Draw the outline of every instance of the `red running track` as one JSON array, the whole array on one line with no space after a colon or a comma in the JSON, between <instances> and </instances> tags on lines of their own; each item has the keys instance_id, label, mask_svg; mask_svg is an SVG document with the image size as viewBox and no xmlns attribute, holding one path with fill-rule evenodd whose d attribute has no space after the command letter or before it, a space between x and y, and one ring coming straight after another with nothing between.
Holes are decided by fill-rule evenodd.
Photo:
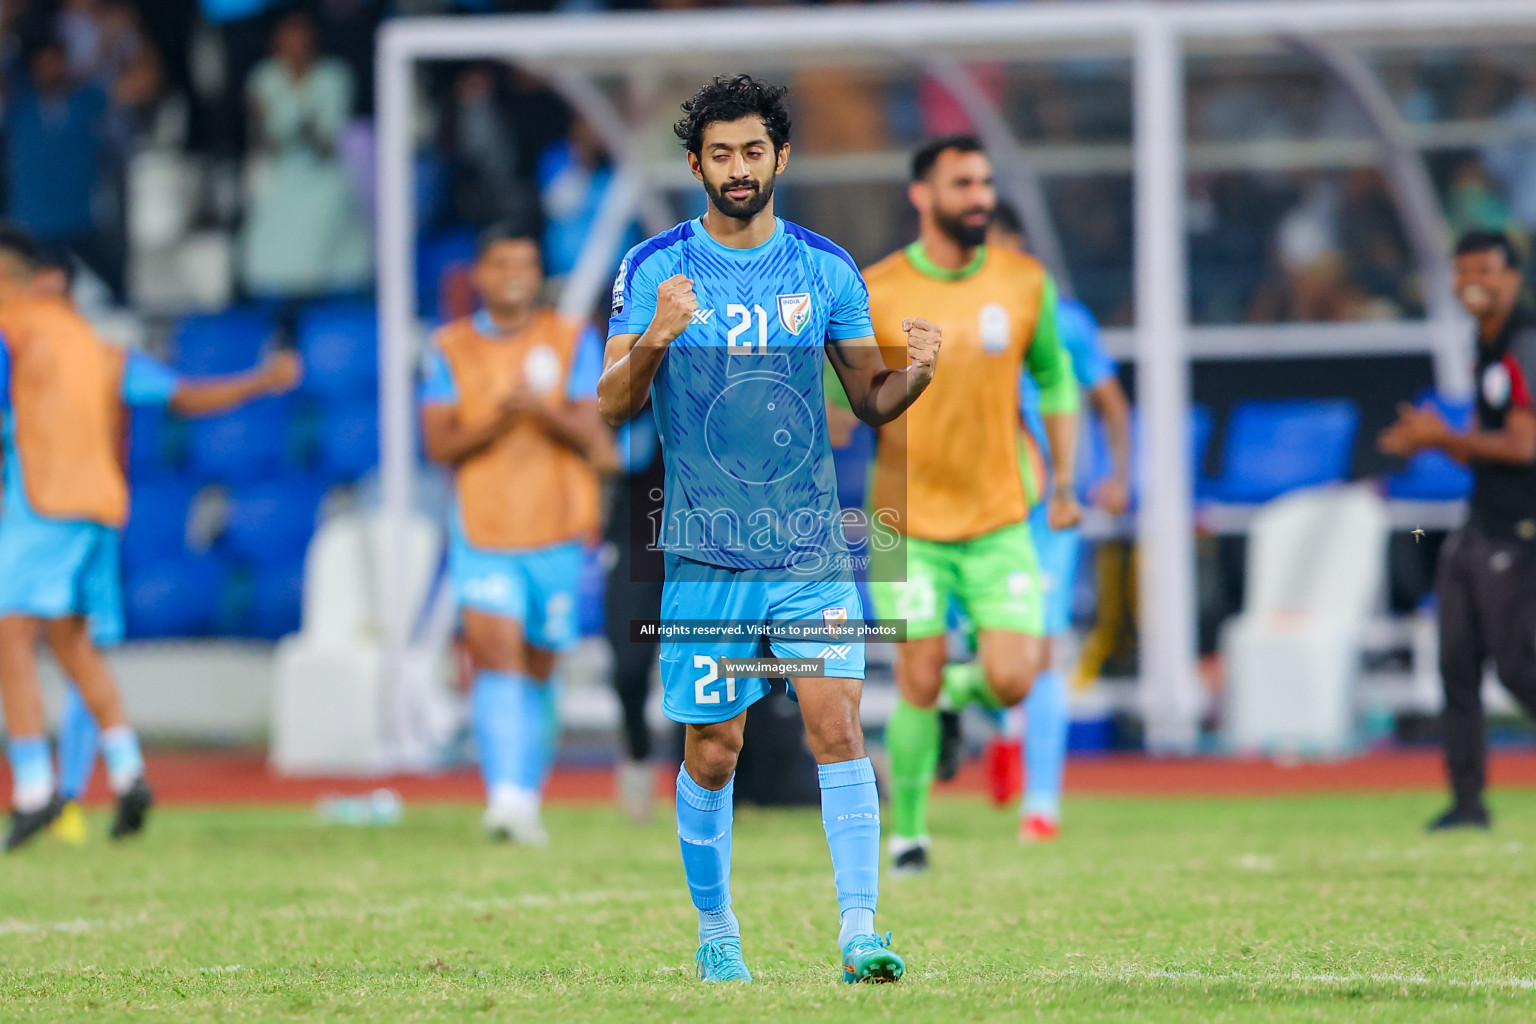
<instances>
[{"instance_id":1,"label":"red running track","mask_svg":"<svg viewBox=\"0 0 1536 1024\"><path fill-rule=\"evenodd\" d=\"M1129 754L1076 758L1069 763L1065 782L1069 793L1112 795L1260 795L1419 790L1438 790L1444 786L1440 756L1436 749L1375 752L1347 760L1288 765L1260 759L1160 758ZM282 778L268 771L262 750L152 750L148 757L149 777L163 805L308 803L327 793L361 793L381 786L395 789L408 801L480 801L482 793L477 775L467 768L435 775L380 778ZM594 802L611 799L614 789L610 770L570 768L555 772L548 795L554 801ZM1492 753L1489 780L1495 787L1536 787L1536 750L1507 750ZM983 789L982 769L973 763L953 782L939 787L941 792L974 792ZM97 771L87 800L103 803L107 798L103 772ZM673 772L658 770L657 792L670 796ZM0 775L8 791L8 772Z\"/></svg>"}]
</instances>

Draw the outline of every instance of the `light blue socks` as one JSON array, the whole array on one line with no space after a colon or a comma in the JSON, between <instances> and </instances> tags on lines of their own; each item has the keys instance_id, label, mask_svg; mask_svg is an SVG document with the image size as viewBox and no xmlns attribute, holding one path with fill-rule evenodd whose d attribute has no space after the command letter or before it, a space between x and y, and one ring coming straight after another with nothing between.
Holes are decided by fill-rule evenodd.
<instances>
[{"instance_id":1,"label":"light blue socks","mask_svg":"<svg viewBox=\"0 0 1536 1024\"><path fill-rule=\"evenodd\" d=\"M719 791L706 790L691 779L684 767L679 769L676 786L676 814L681 853L690 895L699 915L699 944L729 937L740 937L739 923L732 910L729 883L732 837L734 777Z\"/></svg>"},{"instance_id":2,"label":"light blue socks","mask_svg":"<svg viewBox=\"0 0 1536 1024\"><path fill-rule=\"evenodd\" d=\"M877 905L880 850L880 825L878 792L871 761L866 757L855 760L821 765L818 770L822 800L822 820L831 855L841 921L838 946L843 947L855 935L874 933L874 916Z\"/></svg>"},{"instance_id":3,"label":"light blue socks","mask_svg":"<svg viewBox=\"0 0 1536 1024\"><path fill-rule=\"evenodd\" d=\"M100 740L102 753L107 769L110 786L115 794L125 793L144 773L144 764L137 736L130 726L122 725L102 731Z\"/></svg>"},{"instance_id":4,"label":"light blue socks","mask_svg":"<svg viewBox=\"0 0 1536 1024\"><path fill-rule=\"evenodd\" d=\"M558 730L553 687L540 685L524 674L483 670L476 675L471 698L473 724L483 780L489 795L515 788L536 798L543 788L552 766Z\"/></svg>"},{"instance_id":5,"label":"light blue socks","mask_svg":"<svg viewBox=\"0 0 1536 1024\"><path fill-rule=\"evenodd\" d=\"M54 792L54 774L48 740L44 737L9 738L7 745L7 754L13 778L13 809L25 813L37 811L47 805Z\"/></svg>"},{"instance_id":6,"label":"light blue socks","mask_svg":"<svg viewBox=\"0 0 1536 1024\"><path fill-rule=\"evenodd\" d=\"M78 801L82 799L90 781L97 754L99 730L96 722L73 683L65 685L57 743L59 790L65 800Z\"/></svg>"},{"instance_id":7,"label":"light blue socks","mask_svg":"<svg viewBox=\"0 0 1536 1024\"><path fill-rule=\"evenodd\" d=\"M1061 671L1053 669L1038 674L1025 702L1026 726L1025 742L1026 786L1023 809L1025 814L1038 814L1055 821L1059 820L1070 718L1066 679Z\"/></svg>"}]
</instances>

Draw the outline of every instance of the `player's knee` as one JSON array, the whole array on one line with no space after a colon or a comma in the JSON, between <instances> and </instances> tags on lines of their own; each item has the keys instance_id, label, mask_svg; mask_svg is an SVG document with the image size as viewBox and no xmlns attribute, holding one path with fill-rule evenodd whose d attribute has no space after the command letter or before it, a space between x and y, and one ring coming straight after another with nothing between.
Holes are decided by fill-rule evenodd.
<instances>
[{"instance_id":1,"label":"player's knee","mask_svg":"<svg viewBox=\"0 0 1536 1024\"><path fill-rule=\"evenodd\" d=\"M1035 676L1034 665L1022 662L1016 662L1011 664L989 668L986 674L988 687L1002 706L1012 706L1021 702L1028 696Z\"/></svg>"},{"instance_id":2,"label":"player's knee","mask_svg":"<svg viewBox=\"0 0 1536 1024\"><path fill-rule=\"evenodd\" d=\"M694 779L707 789L719 789L727 783L735 770L742 745L740 736L718 736L698 743L689 758L688 768Z\"/></svg>"},{"instance_id":3,"label":"player's knee","mask_svg":"<svg viewBox=\"0 0 1536 1024\"><path fill-rule=\"evenodd\" d=\"M807 723L807 734L813 753L819 762L826 763L855 759L864 756L862 730L855 714L834 716L812 723Z\"/></svg>"}]
</instances>

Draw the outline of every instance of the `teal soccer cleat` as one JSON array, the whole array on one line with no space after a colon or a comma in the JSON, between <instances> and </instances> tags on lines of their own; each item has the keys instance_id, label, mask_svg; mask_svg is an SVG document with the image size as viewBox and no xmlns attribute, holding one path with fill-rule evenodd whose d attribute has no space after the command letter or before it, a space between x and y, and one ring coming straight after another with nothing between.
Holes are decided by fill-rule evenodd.
<instances>
[{"instance_id":1,"label":"teal soccer cleat","mask_svg":"<svg viewBox=\"0 0 1536 1024\"><path fill-rule=\"evenodd\" d=\"M700 979L707 983L740 982L752 982L752 977L745 963L739 938L732 937L708 941L699 947L696 957Z\"/></svg>"},{"instance_id":2,"label":"teal soccer cleat","mask_svg":"<svg viewBox=\"0 0 1536 1024\"><path fill-rule=\"evenodd\" d=\"M904 959L889 949L892 934L888 932L883 937L871 934L858 935L850 939L843 948L843 980L848 983L888 983L897 981L903 976L905 969Z\"/></svg>"}]
</instances>

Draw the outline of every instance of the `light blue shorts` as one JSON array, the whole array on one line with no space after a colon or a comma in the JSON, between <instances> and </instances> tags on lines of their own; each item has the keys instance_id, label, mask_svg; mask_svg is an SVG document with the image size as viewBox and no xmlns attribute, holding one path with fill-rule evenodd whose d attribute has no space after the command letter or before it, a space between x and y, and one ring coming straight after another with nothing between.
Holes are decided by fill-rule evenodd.
<instances>
[{"instance_id":1,"label":"light blue shorts","mask_svg":"<svg viewBox=\"0 0 1536 1024\"><path fill-rule=\"evenodd\" d=\"M11 516L0 521L0 615L24 615L50 620L82 615L88 619L93 640L102 647L120 642L124 632L123 603L119 561L120 534L116 529L97 523Z\"/></svg>"},{"instance_id":2,"label":"light blue shorts","mask_svg":"<svg viewBox=\"0 0 1536 1024\"><path fill-rule=\"evenodd\" d=\"M1076 528L1062 531L1052 530L1047 523L1047 506L1043 503L1032 510L1029 521L1044 592L1043 635L1049 637L1064 634L1070 628L1074 586L1081 543L1081 532Z\"/></svg>"},{"instance_id":3,"label":"light blue shorts","mask_svg":"<svg viewBox=\"0 0 1536 1024\"><path fill-rule=\"evenodd\" d=\"M667 554L660 616L663 623L681 620L728 623L756 623L813 622L863 619L863 604L852 578L811 581L785 579L786 570L738 570L702 563ZM770 681L758 678L720 678L717 658L752 658L767 653L775 658L824 659L826 677L863 679L865 671L864 644L856 640L795 640L758 638L737 641L719 639L681 641L662 639L660 650L664 713L674 722L699 724L721 722L733 718L770 692Z\"/></svg>"},{"instance_id":4,"label":"light blue shorts","mask_svg":"<svg viewBox=\"0 0 1536 1024\"><path fill-rule=\"evenodd\" d=\"M519 621L529 644L553 651L566 651L579 640L577 597L585 563L585 549L579 542L566 542L544 547L512 551L492 551L475 548L455 529L449 543L448 576L458 606Z\"/></svg>"}]
</instances>

